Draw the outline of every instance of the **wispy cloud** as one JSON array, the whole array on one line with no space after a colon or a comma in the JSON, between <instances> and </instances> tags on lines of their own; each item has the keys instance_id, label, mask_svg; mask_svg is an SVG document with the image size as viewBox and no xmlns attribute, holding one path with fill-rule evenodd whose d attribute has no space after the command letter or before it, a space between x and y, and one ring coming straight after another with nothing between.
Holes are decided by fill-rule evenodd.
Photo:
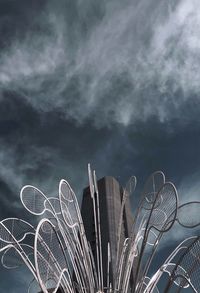
<instances>
[{"instance_id":1,"label":"wispy cloud","mask_svg":"<svg viewBox=\"0 0 200 293\"><path fill-rule=\"evenodd\" d=\"M41 147L31 146L27 149L26 153L21 153L16 148L12 146L8 146L1 140L0 153L0 175L1 181L5 183L9 188L12 193L15 197L16 203L20 203L19 193L21 188L26 184L32 184L38 185L39 188L44 188L52 194L57 194L57 185L54 186L55 182L56 181L52 182L51 178L46 178L46 174L45 170L49 169L53 169L52 162L53 164L53 160L49 160L54 156L54 151L46 147ZM6 194L1 194L1 200L6 199ZM39 176L34 176L36 172ZM45 182L42 181L45 177Z\"/></svg>"},{"instance_id":2,"label":"wispy cloud","mask_svg":"<svg viewBox=\"0 0 200 293\"><path fill-rule=\"evenodd\" d=\"M0 78L1 89L8 88L23 92L28 100L36 109L46 111L58 108L66 117L82 122L89 118L93 120L97 126L108 125L116 122L125 125L141 120L145 120L152 116L157 116L160 121L165 121L181 115L181 107L194 95L197 100L200 89L199 83L200 47L199 36L200 17L198 12L200 7L198 0L185 1L187 0L178 1L174 5L172 0L165 3L152 0L148 1L126 1L122 6L119 2L113 1L96 7L97 12L96 21L90 22L85 20L87 13L91 12L91 4L89 0L83 13L80 9L81 2L74 4L74 24L69 25L67 11L62 1L56 6L48 5L47 11L38 16L40 25L45 28L42 32L33 33L27 29L25 40L14 39L9 48L3 51L0 56L1 67ZM85 32L83 29L85 23Z\"/></svg>"}]
</instances>

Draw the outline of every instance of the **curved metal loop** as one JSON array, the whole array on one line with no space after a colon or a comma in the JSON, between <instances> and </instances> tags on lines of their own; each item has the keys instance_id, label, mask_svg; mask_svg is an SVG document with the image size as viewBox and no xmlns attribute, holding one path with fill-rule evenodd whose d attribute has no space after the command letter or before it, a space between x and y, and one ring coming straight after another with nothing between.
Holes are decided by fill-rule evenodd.
<instances>
[{"instance_id":1,"label":"curved metal loop","mask_svg":"<svg viewBox=\"0 0 200 293\"><path fill-rule=\"evenodd\" d=\"M124 196L126 197L130 197L134 192L136 188L137 183L137 179L136 176L131 176L127 182L123 191L123 198Z\"/></svg>"},{"instance_id":2,"label":"curved metal loop","mask_svg":"<svg viewBox=\"0 0 200 293\"><path fill-rule=\"evenodd\" d=\"M194 236L195 237L190 237L181 242L177 247L166 260L162 266L159 269L153 276L150 281L146 290L145 289L145 293L151 292L155 285L157 285L163 273L166 272L169 276L163 292L168 292L173 285L174 284L181 288L187 288L190 286L194 291L198 293L200 289L200 282L199 278L200 260L199 256L200 254L200 237Z\"/></svg>"},{"instance_id":3,"label":"curved metal loop","mask_svg":"<svg viewBox=\"0 0 200 293\"><path fill-rule=\"evenodd\" d=\"M2 245L1 251L3 251L11 247L14 247L21 257L23 261L27 267L31 272L37 281L37 277L35 273L35 268L33 263L29 258L26 252L23 247L22 240L26 239L23 236L20 240L21 242L18 241L14 236L10 230L1 222L0 223L0 232L1 238L3 234L3 239L2 241L5 242L5 246ZM27 234L28 236L28 233Z\"/></svg>"},{"instance_id":4,"label":"curved metal loop","mask_svg":"<svg viewBox=\"0 0 200 293\"><path fill-rule=\"evenodd\" d=\"M143 282L142 280L141 292L145 292L146 288L147 288L149 283L151 279L149 277L145 276ZM157 286L156 286L152 289L151 293L159 293L159 290Z\"/></svg>"},{"instance_id":5,"label":"curved metal loop","mask_svg":"<svg viewBox=\"0 0 200 293\"><path fill-rule=\"evenodd\" d=\"M71 291L72 281L68 270L66 256L63 248L62 243L53 225L48 219L42 219L39 223L36 230L34 248L34 256L36 271L38 277L39 283L43 291L47 293L51 286L53 285L55 289L53 292L56 292L59 286L62 285L61 287Z\"/></svg>"},{"instance_id":6,"label":"curved metal loop","mask_svg":"<svg viewBox=\"0 0 200 293\"><path fill-rule=\"evenodd\" d=\"M164 184L165 182L165 176L163 172L161 171L157 171L153 173L152 173L147 180L142 191L140 200L137 210L136 208L136 213L134 217L134 222L131 233L133 238L137 235L138 231L141 226L141 222L144 221L145 217L147 220L149 216L152 208L152 206L155 201L157 194ZM153 208L156 208L155 204ZM159 203L159 201L156 202Z\"/></svg>"},{"instance_id":7,"label":"curved metal loop","mask_svg":"<svg viewBox=\"0 0 200 293\"><path fill-rule=\"evenodd\" d=\"M176 267L175 265L174 269L171 274L171 279L175 282L180 275L184 279L180 281L181 288L187 285L187 283L198 292L200 291L200 280L199 276L200 270L200 236L195 239L180 257L176 262ZM181 267L186 273L182 274L181 273L179 269L177 268Z\"/></svg>"},{"instance_id":8,"label":"curved metal loop","mask_svg":"<svg viewBox=\"0 0 200 293\"><path fill-rule=\"evenodd\" d=\"M49 199L42 191L35 187L31 185L26 185L21 189L20 196L21 201L23 205L31 214L36 215L42 215L47 211L53 214L54 216L56 213L56 212L53 205L52 204L52 198Z\"/></svg>"},{"instance_id":9,"label":"curved metal loop","mask_svg":"<svg viewBox=\"0 0 200 293\"><path fill-rule=\"evenodd\" d=\"M188 202L183 204L178 207L177 220L180 225L186 228L194 228L199 226L200 224L200 202L198 201L191 201L193 202Z\"/></svg>"},{"instance_id":10,"label":"curved metal loop","mask_svg":"<svg viewBox=\"0 0 200 293\"><path fill-rule=\"evenodd\" d=\"M48 201L47 199L44 204L46 209L46 210L50 211L48 210L52 211L52 206L53 208L53 212L55 212L55 214L60 215L61 213L60 205L60 201L59 198L53 197L48 197Z\"/></svg>"},{"instance_id":11,"label":"curved metal loop","mask_svg":"<svg viewBox=\"0 0 200 293\"><path fill-rule=\"evenodd\" d=\"M142 200L142 207L145 209L151 209L154 202L157 194L164 184L165 182L165 176L163 172L161 171L156 171L150 175L145 184L143 189L141 198Z\"/></svg>"},{"instance_id":12,"label":"curved metal loop","mask_svg":"<svg viewBox=\"0 0 200 293\"><path fill-rule=\"evenodd\" d=\"M142 284L141 273L144 277L147 274L149 267L155 253L156 247L157 247L162 234L170 229L176 220L176 216L178 204L178 197L176 189L174 185L170 182L166 182L160 189L156 194L153 202L151 202L151 210L146 210L136 236L132 236L132 245L136 246L139 251L138 259L132 254L131 249L129 251L130 267L135 266L135 279L136 285L138 282L138 292L142 292L143 282ZM155 242L151 244L152 250L149 252L148 239L152 230L158 231L154 233L158 236L154 238ZM127 279L129 279L131 271L129 267L129 273L127 270ZM147 251L148 249L148 257L144 257ZM145 264L143 263L145 260Z\"/></svg>"},{"instance_id":13,"label":"curved metal loop","mask_svg":"<svg viewBox=\"0 0 200 293\"><path fill-rule=\"evenodd\" d=\"M148 234L148 238L147 239L146 244L150 246L154 246L158 238L158 231L151 229ZM139 246L139 241L143 241L144 238L145 228L143 228L140 230L141 232L139 239L138 244Z\"/></svg>"},{"instance_id":14,"label":"curved metal loop","mask_svg":"<svg viewBox=\"0 0 200 293\"><path fill-rule=\"evenodd\" d=\"M80 276L77 270L76 274L79 279L81 285L82 284L81 288L88 287L93 291L94 285L94 276L92 268L92 262L90 256L89 249L82 218L78 202L75 194L68 182L62 178L59 185L59 196L61 208L61 212L66 225L65 230L67 231L71 229L71 236L72 244L75 248L75 252L78 258L78 263L81 268L84 267L83 271L84 275L83 282L80 280ZM63 193L63 189L67 194L71 195L67 197ZM63 185L65 185L65 189L62 188ZM83 283L86 283L85 286Z\"/></svg>"},{"instance_id":15,"label":"curved metal loop","mask_svg":"<svg viewBox=\"0 0 200 293\"><path fill-rule=\"evenodd\" d=\"M80 227L80 222L82 222L82 219L80 213L79 207L76 196L73 190L70 185L66 180L62 179L60 182L59 187L59 197L60 207L61 213L67 225L72 228L77 227L75 226Z\"/></svg>"},{"instance_id":16,"label":"curved metal loop","mask_svg":"<svg viewBox=\"0 0 200 293\"><path fill-rule=\"evenodd\" d=\"M116 270L115 274L117 274L117 272L119 264L119 256L122 251L123 248L120 249L120 245L122 236L122 228L124 211L126 203L126 202L130 196L131 195L133 194L136 188L137 182L137 180L135 176L131 176L127 182L124 189L123 190L122 200L120 212L118 228L117 235L117 246L116 263Z\"/></svg>"},{"instance_id":17,"label":"curved metal loop","mask_svg":"<svg viewBox=\"0 0 200 293\"><path fill-rule=\"evenodd\" d=\"M21 252L18 249L16 245L11 245L10 247L5 250L2 256L1 261L3 266L8 269L12 269L17 268L25 264L21 256ZM26 251L26 258L33 262L33 260L31 260L31 257L33 257L33 247L23 244L21 245L23 248L24 252Z\"/></svg>"},{"instance_id":18,"label":"curved metal loop","mask_svg":"<svg viewBox=\"0 0 200 293\"><path fill-rule=\"evenodd\" d=\"M189 286L189 284L183 284L183 280L187 279L188 281L189 279L189 275L186 270L182 267L180 266L182 265L178 265L175 263L168 263L163 269L164 273L165 272L171 277L173 273L174 284L175 284L179 287L184 288L188 288Z\"/></svg>"},{"instance_id":19,"label":"curved metal loop","mask_svg":"<svg viewBox=\"0 0 200 293\"><path fill-rule=\"evenodd\" d=\"M32 237L35 233L35 230L33 226L29 223L28 222L18 218L6 218L0 222L0 240L1 240L7 243L15 243L17 240L19 243L22 242L27 235L32 235Z\"/></svg>"},{"instance_id":20,"label":"curved metal loop","mask_svg":"<svg viewBox=\"0 0 200 293\"><path fill-rule=\"evenodd\" d=\"M161 188L157 194L157 195L152 205L152 209L148 221L148 225L150 229L153 228L160 232L165 232L169 230L173 225L176 219L177 212L178 206L178 194L176 189L173 183L169 182L166 182Z\"/></svg>"}]
</instances>

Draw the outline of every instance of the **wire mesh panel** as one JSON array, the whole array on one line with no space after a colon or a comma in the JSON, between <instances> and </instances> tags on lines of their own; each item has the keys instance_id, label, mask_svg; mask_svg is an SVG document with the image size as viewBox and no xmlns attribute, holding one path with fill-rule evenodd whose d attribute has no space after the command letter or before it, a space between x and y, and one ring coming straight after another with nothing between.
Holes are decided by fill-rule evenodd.
<instances>
[{"instance_id":1,"label":"wire mesh panel","mask_svg":"<svg viewBox=\"0 0 200 293\"><path fill-rule=\"evenodd\" d=\"M196 292L200 292L200 243L200 239L198 236L193 242L180 257L178 260L171 273L170 279L166 287L165 291L167 291L171 286L173 281L178 287L180 287L176 289L176 292L180 292L180 288L191 288Z\"/></svg>"},{"instance_id":2,"label":"wire mesh panel","mask_svg":"<svg viewBox=\"0 0 200 293\"><path fill-rule=\"evenodd\" d=\"M42 288L44 292L49 292L46 290L55 287L55 293L57 289L61 284L63 288L70 290L72 285L72 281L70 273L68 269L64 251L62 244L51 222L45 219L39 223L36 233L35 242L34 250L35 248L35 263L39 281Z\"/></svg>"}]
</instances>

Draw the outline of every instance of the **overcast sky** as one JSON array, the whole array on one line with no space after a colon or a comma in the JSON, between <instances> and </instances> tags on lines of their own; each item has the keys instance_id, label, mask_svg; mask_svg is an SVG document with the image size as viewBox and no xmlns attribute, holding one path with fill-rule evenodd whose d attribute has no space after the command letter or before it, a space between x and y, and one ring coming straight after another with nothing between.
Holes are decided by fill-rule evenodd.
<instances>
[{"instance_id":1,"label":"overcast sky","mask_svg":"<svg viewBox=\"0 0 200 293\"><path fill-rule=\"evenodd\" d=\"M20 204L19 192L24 184L34 184L49 195L57 195L59 179L65 178L72 184L80 199L82 188L87 185L87 162L91 163L98 176L113 175L123 184L130 175L137 175L140 188L151 172L161 169L177 187L182 203L188 199L199 199L200 175L200 11L200 0L78 0L0 0L0 219L10 216L18 216L31 219ZM0 293L25 293L24 284L27 280L20 270L8 272L0 268ZM172 235L181 239L182 233Z\"/></svg>"}]
</instances>

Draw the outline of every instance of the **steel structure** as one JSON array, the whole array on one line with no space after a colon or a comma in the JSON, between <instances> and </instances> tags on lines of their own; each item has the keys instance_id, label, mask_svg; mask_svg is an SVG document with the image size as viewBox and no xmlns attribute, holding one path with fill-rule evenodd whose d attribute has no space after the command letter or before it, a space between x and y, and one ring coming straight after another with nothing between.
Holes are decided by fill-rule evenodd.
<instances>
[{"instance_id":1,"label":"steel structure","mask_svg":"<svg viewBox=\"0 0 200 293\"><path fill-rule=\"evenodd\" d=\"M84 293L109 292L132 293L183 292L200 292L200 236L194 236L186 239L176 248L155 273L152 273L152 265L158 252L159 244L163 236L171 229L174 224L187 228L194 228L200 225L200 202L190 202L180 205L176 188L171 182L166 182L164 174L160 171L153 173L147 181L141 195L139 204L134 215L134 221L130 235L125 240L121 238L122 233L123 213L126 201L134 191L136 186L136 177L131 177L123 191L117 236L114 278L110 278L110 268L113 261L110 250L110 242L107 243L106 256L103 256L102 245L101 220L99 205L100 196L95 172L88 166L90 193L93 205L96 261L94 257L90 244L87 238L78 202L75 194L68 182L64 180L60 180L58 197L48 197L37 188L30 185L23 186L20 194L21 202L30 213L37 216L40 220L36 228L26 221L16 218L8 218L0 222L0 250L2 254L1 263L7 268L15 268L23 264L27 266L34 278L29 287L27 292L34 292L34 282L38 283L44 293L60 291L66 293L73 293L77 292ZM102 257L107 258L107 265L106 272L103 271ZM196 213L188 216L188 212L195 209ZM106 277L106 282L102 279Z\"/></svg>"}]
</instances>

